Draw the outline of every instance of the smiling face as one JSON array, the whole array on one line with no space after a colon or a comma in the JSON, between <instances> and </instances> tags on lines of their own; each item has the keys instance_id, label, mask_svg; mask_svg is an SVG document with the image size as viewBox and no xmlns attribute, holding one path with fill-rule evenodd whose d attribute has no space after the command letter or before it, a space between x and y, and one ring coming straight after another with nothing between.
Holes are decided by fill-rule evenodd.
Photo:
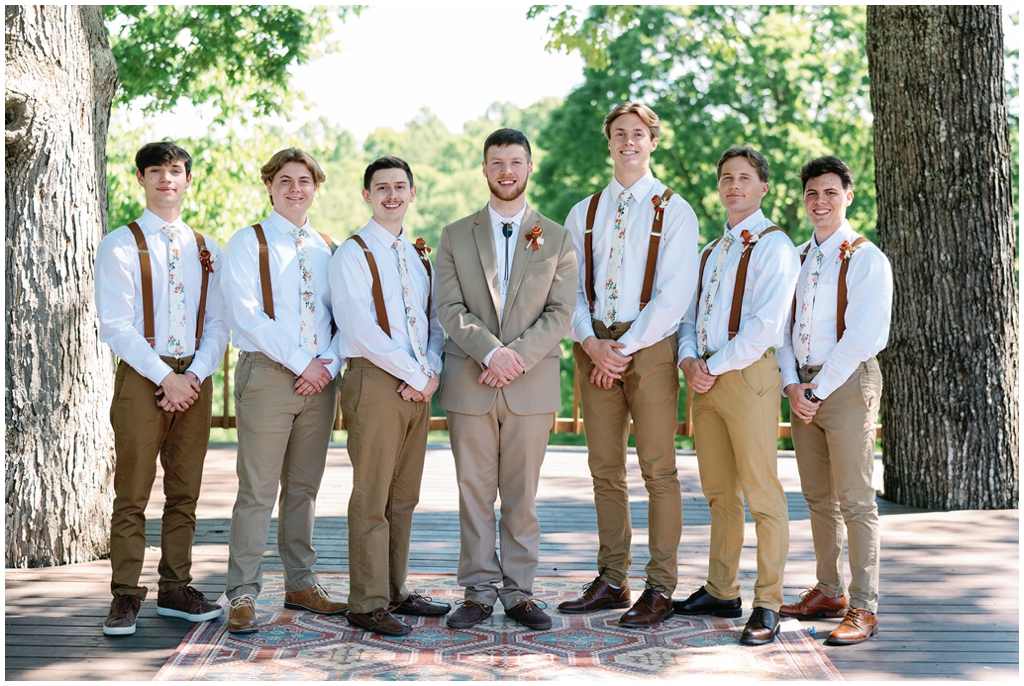
<instances>
[{"instance_id":1,"label":"smiling face","mask_svg":"<svg viewBox=\"0 0 1024 686\"><path fill-rule=\"evenodd\" d=\"M657 148L658 139L653 137L650 129L636 113L626 113L613 120L610 125L608 145L614 165L615 176L623 186L629 187L647 173L651 152Z\"/></svg>"},{"instance_id":2,"label":"smiling face","mask_svg":"<svg viewBox=\"0 0 1024 686\"><path fill-rule=\"evenodd\" d=\"M769 185L760 179L757 170L747 157L741 155L727 159L722 165L718 185L719 196L728 213L729 224L734 227L759 209L761 204L761 200L768 191Z\"/></svg>"},{"instance_id":3,"label":"smiling face","mask_svg":"<svg viewBox=\"0 0 1024 686\"><path fill-rule=\"evenodd\" d=\"M190 186L192 178L191 174L186 172L184 161L176 160L157 166L149 166L142 172L136 171L137 182L145 189L147 208L151 211L167 221L174 221L181 214L181 203L185 190Z\"/></svg>"},{"instance_id":4,"label":"smiling face","mask_svg":"<svg viewBox=\"0 0 1024 686\"><path fill-rule=\"evenodd\" d=\"M491 146L486 151L484 160L482 164L483 174L487 179L489 188L493 197L503 202L512 202L520 198L526 190L533 167L529 154L524 146L517 144L502 146Z\"/></svg>"},{"instance_id":5,"label":"smiling face","mask_svg":"<svg viewBox=\"0 0 1024 686\"><path fill-rule=\"evenodd\" d=\"M842 224L846 217L846 208L851 204L853 197L853 189L844 189L841 178L838 174L830 172L806 180L803 193L803 204L808 217L814 227L819 243L831 236Z\"/></svg>"},{"instance_id":6,"label":"smiling face","mask_svg":"<svg viewBox=\"0 0 1024 686\"><path fill-rule=\"evenodd\" d=\"M370 180L369 188L362 191L364 201L371 206L374 220L384 228L397 236L401 229L405 215L416 194L416 187L412 185L406 172L398 167L375 170Z\"/></svg>"},{"instance_id":7,"label":"smiling face","mask_svg":"<svg viewBox=\"0 0 1024 686\"><path fill-rule=\"evenodd\" d=\"M310 209L318 187L313 175L307 166L299 162L289 162L281 167L271 181L265 182L275 210L297 227L303 226L306 222L308 210Z\"/></svg>"}]
</instances>

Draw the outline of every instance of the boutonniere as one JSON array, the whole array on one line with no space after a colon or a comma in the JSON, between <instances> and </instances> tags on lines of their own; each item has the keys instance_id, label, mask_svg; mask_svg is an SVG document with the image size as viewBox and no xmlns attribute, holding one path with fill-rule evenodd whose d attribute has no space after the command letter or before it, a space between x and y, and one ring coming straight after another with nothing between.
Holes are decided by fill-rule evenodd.
<instances>
[{"instance_id":1,"label":"boutonniere","mask_svg":"<svg viewBox=\"0 0 1024 686\"><path fill-rule=\"evenodd\" d=\"M751 234L749 230L744 229L741 233L742 245L743 249L753 245L757 243L760 238L760 234Z\"/></svg>"},{"instance_id":2,"label":"boutonniere","mask_svg":"<svg viewBox=\"0 0 1024 686\"><path fill-rule=\"evenodd\" d=\"M213 265L215 261L215 257L204 244L200 250L199 257L203 269L209 273L214 273Z\"/></svg>"},{"instance_id":3,"label":"boutonniere","mask_svg":"<svg viewBox=\"0 0 1024 686\"><path fill-rule=\"evenodd\" d=\"M838 263L850 260L853 254L858 248L853 247L847 239L841 245L839 249L839 256L837 262Z\"/></svg>"},{"instance_id":4,"label":"boutonniere","mask_svg":"<svg viewBox=\"0 0 1024 686\"><path fill-rule=\"evenodd\" d=\"M421 236L415 240L414 247L420 257L425 260L428 259L426 255L433 251L430 247L426 245L425 241Z\"/></svg>"},{"instance_id":5,"label":"boutonniere","mask_svg":"<svg viewBox=\"0 0 1024 686\"><path fill-rule=\"evenodd\" d=\"M544 233L539 225L534 225L526 235L527 242L528 242L527 248L528 250L531 246L534 251L540 250L540 246L544 244Z\"/></svg>"},{"instance_id":6,"label":"boutonniere","mask_svg":"<svg viewBox=\"0 0 1024 686\"><path fill-rule=\"evenodd\" d=\"M659 215L664 212L664 207L666 203L663 199L661 195L656 194L651 199L654 210L656 215Z\"/></svg>"}]
</instances>

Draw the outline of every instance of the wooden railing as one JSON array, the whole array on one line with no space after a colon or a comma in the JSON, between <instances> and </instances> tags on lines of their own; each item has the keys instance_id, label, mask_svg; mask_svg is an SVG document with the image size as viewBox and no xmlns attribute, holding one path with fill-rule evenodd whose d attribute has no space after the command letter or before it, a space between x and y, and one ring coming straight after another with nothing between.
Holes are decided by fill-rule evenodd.
<instances>
[{"instance_id":1,"label":"wooden railing","mask_svg":"<svg viewBox=\"0 0 1024 686\"><path fill-rule=\"evenodd\" d=\"M225 410L224 415L211 417L211 426L218 428L236 428L236 417L228 409L232 400L231 387L231 376L232 362L238 357L230 345L225 352L222 368L224 372L223 379L223 406ZM584 420L581 415L580 394L578 379L574 375L574 383L572 417L556 417L551 428L551 433L568 433L579 434L583 433ZM677 423L676 435L693 436L691 391L687 387L685 400L686 406L685 421ZM435 416L430 419L430 431L448 431L447 418L443 416ZM778 438L791 438L790 423L781 421L781 398L778 428ZM334 430L342 430L342 413L339 401L336 414ZM882 425L876 425L876 438L882 438ZM634 427L631 421L630 432Z\"/></svg>"}]
</instances>

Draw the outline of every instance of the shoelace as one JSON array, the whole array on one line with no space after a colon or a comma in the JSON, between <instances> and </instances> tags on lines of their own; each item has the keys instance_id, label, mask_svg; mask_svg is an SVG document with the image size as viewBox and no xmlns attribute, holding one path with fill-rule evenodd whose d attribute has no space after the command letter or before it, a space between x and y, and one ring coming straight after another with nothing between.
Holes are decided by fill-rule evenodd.
<instances>
[{"instance_id":1,"label":"shoelace","mask_svg":"<svg viewBox=\"0 0 1024 686\"><path fill-rule=\"evenodd\" d=\"M454 604L468 607L474 605L478 605L482 607L485 611L489 612L493 610L493 607L477 601L466 599L467 600L458 601Z\"/></svg>"},{"instance_id":2,"label":"shoelace","mask_svg":"<svg viewBox=\"0 0 1024 686\"><path fill-rule=\"evenodd\" d=\"M186 596L197 602L201 603L205 603L206 601L205 595L200 592L196 589L190 586L184 586L184 592Z\"/></svg>"},{"instance_id":3,"label":"shoelace","mask_svg":"<svg viewBox=\"0 0 1024 686\"><path fill-rule=\"evenodd\" d=\"M528 599L517 605L514 607L518 607L520 605L525 605L524 612L531 612L535 609L541 610L547 608L548 606L544 601L540 601L533 599Z\"/></svg>"},{"instance_id":4,"label":"shoelace","mask_svg":"<svg viewBox=\"0 0 1024 686\"><path fill-rule=\"evenodd\" d=\"M253 596L249 595L242 595L230 600L230 609L237 609L242 606L245 605L255 610L255 604Z\"/></svg>"},{"instance_id":5,"label":"shoelace","mask_svg":"<svg viewBox=\"0 0 1024 686\"><path fill-rule=\"evenodd\" d=\"M658 584L653 584L649 581L647 581L647 585L638 602L643 602L653 608L654 594L656 592L667 598L669 596L664 592L667 590L665 586Z\"/></svg>"},{"instance_id":6,"label":"shoelace","mask_svg":"<svg viewBox=\"0 0 1024 686\"><path fill-rule=\"evenodd\" d=\"M327 590L320 584L316 584L313 588L312 593L321 597L329 600L330 596Z\"/></svg>"}]
</instances>

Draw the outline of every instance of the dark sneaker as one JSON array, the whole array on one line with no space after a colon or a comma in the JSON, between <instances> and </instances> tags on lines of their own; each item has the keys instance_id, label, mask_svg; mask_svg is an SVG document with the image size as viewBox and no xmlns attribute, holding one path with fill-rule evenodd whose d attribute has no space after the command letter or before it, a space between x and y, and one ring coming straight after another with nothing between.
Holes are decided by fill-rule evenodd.
<instances>
[{"instance_id":1,"label":"dark sneaker","mask_svg":"<svg viewBox=\"0 0 1024 686\"><path fill-rule=\"evenodd\" d=\"M219 617L223 614L223 609L220 605L208 602L202 593L190 586L186 585L158 594L157 611L158 615L180 618L195 622L200 622L209 620Z\"/></svg>"},{"instance_id":2,"label":"dark sneaker","mask_svg":"<svg viewBox=\"0 0 1024 686\"><path fill-rule=\"evenodd\" d=\"M463 629L469 628L489 617L493 612L493 606L487 605L471 600L465 600L458 603L462 606L448 617L447 624L450 628Z\"/></svg>"},{"instance_id":3,"label":"dark sneaker","mask_svg":"<svg viewBox=\"0 0 1024 686\"><path fill-rule=\"evenodd\" d=\"M108 635L130 635L135 633L137 620L142 600L134 595L115 596L111 603L108 615L103 625L103 634Z\"/></svg>"},{"instance_id":4,"label":"dark sneaker","mask_svg":"<svg viewBox=\"0 0 1024 686\"><path fill-rule=\"evenodd\" d=\"M367 613L348 612L347 620L350 625L365 629L374 633L385 635L403 636L410 633L412 627L393 615L386 606Z\"/></svg>"},{"instance_id":5,"label":"dark sneaker","mask_svg":"<svg viewBox=\"0 0 1024 686\"><path fill-rule=\"evenodd\" d=\"M537 605L537 601L531 599L527 599L506 610L504 614L518 623L523 625L530 629L537 630L546 630L551 628L553 623L551 618Z\"/></svg>"}]
</instances>

